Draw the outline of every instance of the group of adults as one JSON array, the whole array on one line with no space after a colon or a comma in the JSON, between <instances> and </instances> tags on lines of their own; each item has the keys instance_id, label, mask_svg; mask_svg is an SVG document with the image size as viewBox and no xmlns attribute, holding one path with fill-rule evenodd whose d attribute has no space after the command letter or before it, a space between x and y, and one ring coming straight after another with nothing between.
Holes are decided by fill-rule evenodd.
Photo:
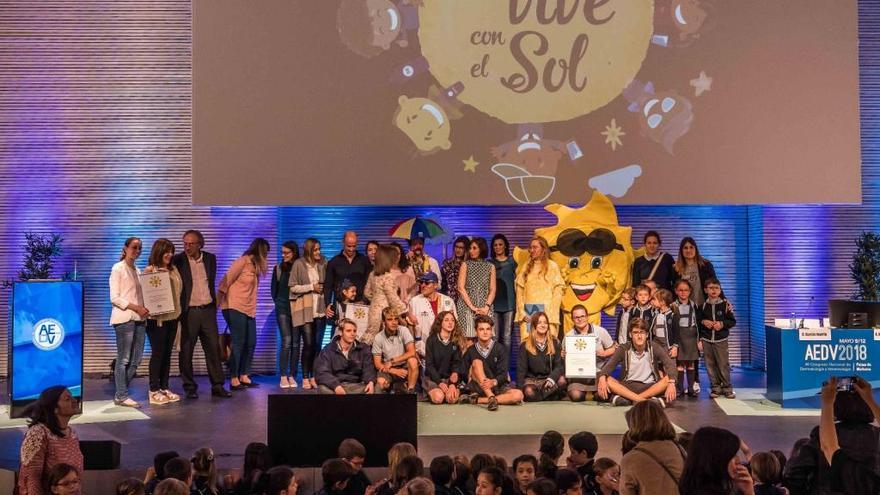
<instances>
[{"instance_id":1,"label":"group of adults","mask_svg":"<svg viewBox=\"0 0 880 495\"><path fill-rule=\"evenodd\" d=\"M183 233L183 253L176 253L174 242L164 238L154 241L144 273L168 271L175 302L174 311L152 316L145 307L136 262L142 252L142 241L136 237L126 238L119 262L113 266L110 277L111 323L116 332L117 352L114 371L117 405L137 407L128 389L143 355L146 335L152 348L149 366L149 403L160 404L181 400L169 387L170 362L179 322L181 328L179 366L185 398L198 398L198 385L193 376L193 355L196 344L201 342L213 396L228 398L218 336L216 312L219 307L229 327L232 348L227 362L232 391L259 386L249 378L256 342L257 291L260 280L269 274L281 344L279 364L281 388L319 388L318 366L334 362L333 356L319 357L328 317L338 330L329 352L341 351L343 366L351 366L348 351L343 352L345 310L350 303L369 304L367 328L356 328L355 341L369 349L377 375L375 384L397 382L414 363L425 369L427 342L433 332L444 341L442 313L447 312L449 330L461 329L460 353L479 341L476 322L479 316L492 323L492 341L506 346L508 363L511 349L522 342L529 349L545 346L528 339L536 314L542 314L548 326L547 337L537 334L536 339L560 339L560 306L565 283L545 239L537 236L530 241L528 262L519 268L511 256L509 239L497 233L489 243L483 237L456 237L451 256L440 263L425 252L425 239L411 238L407 249L399 243L366 242L364 254L358 250L359 238L352 230L344 234L341 252L329 259L322 255L320 241L308 237L301 246L291 240L281 245L281 262L271 269L268 262L269 242L259 237L233 262L217 286L217 256L205 250L205 237L195 229ZM651 279L660 287L670 287L674 278L694 279L694 287L715 273L710 263L700 256L694 239L683 239L677 260L660 250L660 235L652 231L645 235L645 255L634 261L633 283ZM389 314L395 314L401 339L413 342L400 343L388 333ZM331 392L337 388L330 382L320 389ZM415 378L401 380L411 389Z\"/></svg>"}]
</instances>

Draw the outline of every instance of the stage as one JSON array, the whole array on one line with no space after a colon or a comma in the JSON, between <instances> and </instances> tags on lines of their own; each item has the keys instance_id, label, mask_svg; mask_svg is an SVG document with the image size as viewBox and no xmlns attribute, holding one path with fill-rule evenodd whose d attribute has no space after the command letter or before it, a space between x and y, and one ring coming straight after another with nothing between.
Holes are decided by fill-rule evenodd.
<instances>
[{"instance_id":1,"label":"stage","mask_svg":"<svg viewBox=\"0 0 880 495\"><path fill-rule=\"evenodd\" d=\"M200 398L161 406L149 406L146 396L146 377L138 377L131 389L143 408L136 410L112 406L112 386L107 380L86 379L85 389L87 401L84 415L73 420L76 430L82 440L116 440L122 444L121 469L142 470L149 466L155 453L165 450L176 450L186 457L202 446L211 446L217 454L220 468L233 469L240 467L245 446L252 441L266 442L267 395L271 393L316 393L299 389L281 391L274 376L255 377L262 387L235 392L232 399L212 398L205 377L200 377ZM562 401L501 407L495 414L480 406L418 404L419 454L427 462L437 455L487 452L501 455L509 460L518 455L536 452L540 433L553 428L567 436L581 430L593 431L599 438L599 455L619 459L620 436L626 429L624 414L628 408ZM738 399L709 399L705 385L707 380L703 372L704 389L700 399L680 399L665 410L678 430L693 431L704 424L727 428L741 436L755 451L777 449L787 453L795 440L808 434L818 422L818 409L783 409L760 398L759 390L765 388L764 372L734 368L733 377ZM17 469L24 420L10 421L4 408L0 420L0 468ZM179 389L179 380L172 376L172 386Z\"/></svg>"}]
</instances>

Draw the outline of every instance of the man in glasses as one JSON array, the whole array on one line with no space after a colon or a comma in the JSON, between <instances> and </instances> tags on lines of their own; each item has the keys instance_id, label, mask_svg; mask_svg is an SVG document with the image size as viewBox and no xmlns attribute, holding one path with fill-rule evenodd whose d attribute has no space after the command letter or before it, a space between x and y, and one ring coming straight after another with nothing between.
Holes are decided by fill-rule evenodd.
<instances>
[{"instance_id":1,"label":"man in glasses","mask_svg":"<svg viewBox=\"0 0 880 495\"><path fill-rule=\"evenodd\" d=\"M598 371L614 353L616 348L615 342L606 329L598 325L594 325L589 322L588 314L586 308L580 304L573 307L571 313L575 327L564 336L592 335L596 337L596 365ZM571 401L576 402L587 400L596 389L596 379L568 378L567 392Z\"/></svg>"},{"instance_id":2,"label":"man in glasses","mask_svg":"<svg viewBox=\"0 0 880 495\"><path fill-rule=\"evenodd\" d=\"M675 380L677 371L675 363L664 348L648 339L648 323L639 317L630 321L630 341L617 347L613 355L597 373L597 387L599 396L605 399L611 398L612 405L622 406L646 400L654 400L664 407L676 398ZM622 365L619 379L613 378L610 374L618 365Z\"/></svg>"},{"instance_id":3,"label":"man in glasses","mask_svg":"<svg viewBox=\"0 0 880 495\"><path fill-rule=\"evenodd\" d=\"M414 327L414 335L417 353L423 361L425 354L425 339L430 335L430 331L438 313L445 311L450 311L456 314L454 301L449 296L439 293L439 276L431 270L421 274L418 279L420 292L410 300L408 317L409 321Z\"/></svg>"},{"instance_id":4,"label":"man in glasses","mask_svg":"<svg viewBox=\"0 0 880 495\"><path fill-rule=\"evenodd\" d=\"M198 399L197 387L193 373L193 356L196 344L200 340L204 352L207 369L212 388L212 395L216 397L229 398L232 394L222 386L225 380L221 363L218 329L216 316L217 312L215 286L217 263L215 255L201 250L204 246L204 238L201 232L189 229L183 236L184 251L175 255L172 262L179 271L183 284L181 295L181 304L182 312L180 318L182 329L179 359L179 369L187 399Z\"/></svg>"}]
</instances>

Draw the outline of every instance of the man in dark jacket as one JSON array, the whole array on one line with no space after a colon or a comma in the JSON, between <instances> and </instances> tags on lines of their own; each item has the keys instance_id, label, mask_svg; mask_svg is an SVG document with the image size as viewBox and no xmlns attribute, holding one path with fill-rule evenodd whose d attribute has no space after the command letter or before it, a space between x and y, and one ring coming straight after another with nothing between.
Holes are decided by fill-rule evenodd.
<instances>
[{"instance_id":1,"label":"man in dark jacket","mask_svg":"<svg viewBox=\"0 0 880 495\"><path fill-rule=\"evenodd\" d=\"M212 387L212 395L226 398L231 397L231 393L223 387L225 379L220 358L220 348L216 315L217 308L216 304L215 283L217 268L216 257L211 253L203 251L204 243L204 236L198 230L188 230L183 237L184 252L174 255L172 262L179 272L182 280L180 321L182 329L179 357L179 369L186 397L190 399L198 398L197 386L193 374L193 355L196 343L200 341L204 352L207 369Z\"/></svg>"},{"instance_id":2,"label":"man in dark jacket","mask_svg":"<svg viewBox=\"0 0 880 495\"><path fill-rule=\"evenodd\" d=\"M357 326L355 322L349 319L343 319L340 324L340 335L336 336L321 352L315 362L315 374L320 393L343 395L353 393L373 393L376 376L376 369L374 365L371 348L357 340Z\"/></svg>"},{"instance_id":3,"label":"man in dark jacket","mask_svg":"<svg viewBox=\"0 0 880 495\"><path fill-rule=\"evenodd\" d=\"M634 402L653 399L665 407L667 401L674 401L676 397L675 382L677 374L676 365L663 347L655 342L648 341L648 323L639 317L630 321L630 341L618 347L614 354L597 373L597 387L599 396L606 400L612 394L611 405L629 405ZM619 379L612 378L611 374L618 365L622 365Z\"/></svg>"},{"instance_id":4,"label":"man in dark jacket","mask_svg":"<svg viewBox=\"0 0 880 495\"><path fill-rule=\"evenodd\" d=\"M326 267L324 285L324 300L327 307L327 315L332 318L334 309L333 303L336 291L345 279L351 281L357 289L356 301L364 301L364 290L368 276L373 267L370 260L364 255L357 251L358 237L354 231L346 231L343 238L343 250L329 261Z\"/></svg>"}]
</instances>

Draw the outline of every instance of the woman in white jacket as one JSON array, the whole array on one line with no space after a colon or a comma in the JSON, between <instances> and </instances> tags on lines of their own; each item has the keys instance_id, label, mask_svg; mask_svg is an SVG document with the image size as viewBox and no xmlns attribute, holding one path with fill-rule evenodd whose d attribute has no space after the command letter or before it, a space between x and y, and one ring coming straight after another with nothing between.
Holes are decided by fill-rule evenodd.
<instances>
[{"instance_id":1,"label":"woman in white jacket","mask_svg":"<svg viewBox=\"0 0 880 495\"><path fill-rule=\"evenodd\" d=\"M144 304L143 294L139 282L139 271L134 262L140 256L142 248L141 240L136 237L129 237L125 242L120 261L113 265L109 281L112 308L110 322L116 332L117 353L114 372L116 390L114 400L116 405L131 407L139 407L138 403L129 397L128 388L142 359L145 341L145 322L149 313Z\"/></svg>"}]
</instances>

